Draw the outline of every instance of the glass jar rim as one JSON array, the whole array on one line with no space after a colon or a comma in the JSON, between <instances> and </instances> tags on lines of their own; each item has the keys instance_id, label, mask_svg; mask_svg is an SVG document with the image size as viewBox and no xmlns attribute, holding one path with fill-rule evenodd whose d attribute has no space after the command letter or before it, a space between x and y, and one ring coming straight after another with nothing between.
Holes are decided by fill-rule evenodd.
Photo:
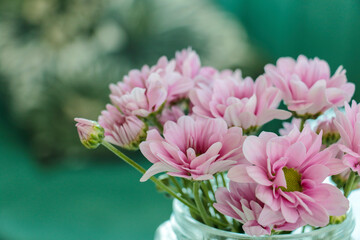
<instances>
[{"instance_id":1,"label":"glass jar rim","mask_svg":"<svg viewBox=\"0 0 360 240\"><path fill-rule=\"evenodd\" d=\"M200 230L205 231L216 236L226 237L235 239L240 237L243 239L254 239L254 237L247 235L243 233L238 233L222 230L208 226L202 223L191 217L187 207L178 200L174 199L173 202L173 210L175 215L174 218L180 217L181 219L186 221ZM300 237L310 237L314 235L314 234L318 234L325 233L337 228L342 228L350 223L353 217L352 208L350 207L347 213L346 219L342 223L330 225L308 232L302 233L289 234L273 235L269 235L257 236L256 239L271 239L271 237L275 237L277 239L297 239Z\"/></svg>"}]
</instances>

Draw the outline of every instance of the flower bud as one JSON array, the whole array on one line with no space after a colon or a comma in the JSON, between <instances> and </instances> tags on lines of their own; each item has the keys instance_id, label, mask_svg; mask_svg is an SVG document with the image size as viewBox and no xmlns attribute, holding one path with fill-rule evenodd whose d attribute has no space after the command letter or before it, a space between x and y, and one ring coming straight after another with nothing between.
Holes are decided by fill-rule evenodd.
<instances>
[{"instance_id":1,"label":"flower bud","mask_svg":"<svg viewBox=\"0 0 360 240\"><path fill-rule=\"evenodd\" d=\"M101 143L104 137L104 130L97 122L82 118L77 118L73 119L78 123L76 125L81 142L86 148L90 149L94 149L98 147Z\"/></svg>"},{"instance_id":2,"label":"flower bud","mask_svg":"<svg viewBox=\"0 0 360 240\"><path fill-rule=\"evenodd\" d=\"M331 179L336 185L339 189L343 188L347 182L351 171L352 170L348 169L337 175L333 175L332 174ZM352 190L355 190L360 188L360 181L359 177L357 177L354 182Z\"/></svg>"},{"instance_id":3,"label":"flower bud","mask_svg":"<svg viewBox=\"0 0 360 240\"><path fill-rule=\"evenodd\" d=\"M343 222L346 218L346 215L343 215L339 216L330 216L329 223L332 224L339 224Z\"/></svg>"},{"instance_id":4,"label":"flower bud","mask_svg":"<svg viewBox=\"0 0 360 240\"><path fill-rule=\"evenodd\" d=\"M322 129L323 133L322 141L324 145L329 146L334 143L335 143L340 139L340 135L334 123L335 118L330 118L332 119L326 119L322 121L321 121L317 124L316 131L318 134Z\"/></svg>"}]
</instances>

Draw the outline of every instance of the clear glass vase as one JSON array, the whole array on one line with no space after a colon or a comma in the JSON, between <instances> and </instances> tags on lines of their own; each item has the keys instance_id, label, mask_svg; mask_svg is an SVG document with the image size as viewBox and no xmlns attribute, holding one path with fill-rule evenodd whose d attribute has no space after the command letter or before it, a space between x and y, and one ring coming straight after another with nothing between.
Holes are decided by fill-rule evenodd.
<instances>
[{"instance_id":1,"label":"clear glass vase","mask_svg":"<svg viewBox=\"0 0 360 240\"><path fill-rule=\"evenodd\" d=\"M174 199L173 206L173 212L169 220L160 225L156 231L155 236L155 240L252 240L256 239L263 240L315 240L352 240L351 235L355 226L355 220L352 213L352 210L350 209L344 222L336 225L331 225L309 232L278 235L257 237L253 237L243 234L224 231L207 226L197 221L190 216L188 208L178 201Z\"/></svg>"}]
</instances>

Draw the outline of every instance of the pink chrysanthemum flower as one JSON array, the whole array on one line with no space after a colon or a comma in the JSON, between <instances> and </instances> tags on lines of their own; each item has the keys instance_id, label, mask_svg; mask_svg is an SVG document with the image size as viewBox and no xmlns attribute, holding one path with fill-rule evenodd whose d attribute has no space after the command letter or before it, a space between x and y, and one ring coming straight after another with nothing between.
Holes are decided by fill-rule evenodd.
<instances>
[{"instance_id":1,"label":"pink chrysanthemum flower","mask_svg":"<svg viewBox=\"0 0 360 240\"><path fill-rule=\"evenodd\" d=\"M195 83L192 79L183 75L175 70L176 64L175 60L168 61L166 57L161 57L155 66L150 68L147 66L143 66L141 70L131 70L128 75L124 77L123 81L116 84L111 84L110 87L111 93L110 97L114 105L118 106L125 115L134 115L142 117L146 117L151 113L159 111L162 106L166 103L173 103L188 96L188 93Z\"/></svg>"},{"instance_id":2,"label":"pink chrysanthemum flower","mask_svg":"<svg viewBox=\"0 0 360 240\"><path fill-rule=\"evenodd\" d=\"M327 62L317 58L311 59L307 59L305 56L301 55L297 58L297 61L289 57L278 59L276 66L269 64L265 66L266 77L270 79L283 93L284 102L288 107L288 109L295 112L299 115L315 115L321 113L334 106L343 106L344 101L350 101L350 100L354 93L355 88L354 84L347 82L346 71L340 66L332 77L330 74L330 69Z\"/></svg>"},{"instance_id":3,"label":"pink chrysanthemum flower","mask_svg":"<svg viewBox=\"0 0 360 240\"><path fill-rule=\"evenodd\" d=\"M351 107L348 103L345 103L345 113L343 113L338 110L336 112L336 119L334 123L338 130L341 137L339 147L345 154L342 159L344 164L351 168L354 172L358 172L360 175L360 106L353 99Z\"/></svg>"},{"instance_id":4,"label":"pink chrysanthemum flower","mask_svg":"<svg viewBox=\"0 0 360 240\"><path fill-rule=\"evenodd\" d=\"M175 58L176 64L176 71L180 73L184 77L192 80L196 87L200 84L204 84L207 85L211 84L215 76L219 74L218 70L212 67L207 66L203 67L201 66L201 62L198 54L189 47L188 49L184 49L181 51L176 52Z\"/></svg>"},{"instance_id":5,"label":"pink chrysanthemum flower","mask_svg":"<svg viewBox=\"0 0 360 240\"><path fill-rule=\"evenodd\" d=\"M301 120L302 119L296 118L292 118L291 122L284 122L282 123L283 127L284 128L279 129L279 134L282 136L288 135L295 127L299 129L300 128Z\"/></svg>"},{"instance_id":6,"label":"pink chrysanthemum flower","mask_svg":"<svg viewBox=\"0 0 360 240\"><path fill-rule=\"evenodd\" d=\"M112 92L110 96L113 104L120 108L121 111L126 115L134 115L142 117L146 117L150 114L158 111L161 107L165 103L167 95L167 90L162 81L161 77L156 73L152 73L147 80L147 86L143 88L136 87L131 90L131 92L121 95L117 95L113 89L115 88L113 84L112 88ZM119 92L121 90L116 90Z\"/></svg>"},{"instance_id":7,"label":"pink chrysanthemum flower","mask_svg":"<svg viewBox=\"0 0 360 240\"><path fill-rule=\"evenodd\" d=\"M302 222L290 223L286 222L280 211L274 211L262 202L256 197L256 189L259 184L253 183L237 183L230 180L229 189L223 188L218 188L215 194L216 202L213 206L220 212L237 220L243 224L242 227L245 233L252 236L270 235L272 230L276 230L283 231L281 230L291 231L301 227Z\"/></svg>"},{"instance_id":8,"label":"pink chrysanthemum flower","mask_svg":"<svg viewBox=\"0 0 360 240\"><path fill-rule=\"evenodd\" d=\"M241 163L243 158L242 151L242 144L244 139L241 128L235 127L228 129L225 121L221 119L194 119L188 116L183 116L176 122L169 121L164 125L163 138L157 130L149 130L145 141L140 144L140 149L144 156L153 164L142 177L140 181L145 181L150 177L161 172L168 172L169 175L196 180L205 180L212 179L215 173L226 171L235 164Z\"/></svg>"},{"instance_id":9,"label":"pink chrysanthemum flower","mask_svg":"<svg viewBox=\"0 0 360 240\"><path fill-rule=\"evenodd\" d=\"M243 151L245 158L249 161L250 165L241 165L233 167L229 170L228 177L233 181L245 183L250 183L254 182L258 184L256 191L256 197L267 205L273 211L280 211L287 223L301 225L308 224L314 226L324 226L328 224L330 215L337 216L345 214L349 206L349 202L343 195L340 190L332 185L324 183L325 178L331 175L339 173L344 170L343 165L339 160L334 158L332 151L325 150L321 151L322 139L322 132L318 135L311 130L307 125L301 133L295 127L288 136L279 137L273 133L263 132L259 137L253 136L247 137L243 145ZM260 221L264 226L273 224L271 219Z\"/></svg>"},{"instance_id":10,"label":"pink chrysanthemum flower","mask_svg":"<svg viewBox=\"0 0 360 240\"><path fill-rule=\"evenodd\" d=\"M182 74L184 76L192 79L196 77L199 73L201 68L201 64L200 59L196 52L194 51L190 48L180 51L176 52L175 56L176 66L176 70Z\"/></svg>"},{"instance_id":11,"label":"pink chrysanthemum flower","mask_svg":"<svg viewBox=\"0 0 360 240\"><path fill-rule=\"evenodd\" d=\"M315 131L318 132L323 131L324 135L325 133L329 133L338 132L338 131L334 123L335 119L335 117L333 117L331 118L325 119L321 121L320 121L316 124L316 128Z\"/></svg>"},{"instance_id":12,"label":"pink chrysanthemum flower","mask_svg":"<svg viewBox=\"0 0 360 240\"><path fill-rule=\"evenodd\" d=\"M177 106L174 106L167 108L163 110L158 120L163 125L168 121L170 121L177 122L177 121L180 117L185 116L185 114L181 107Z\"/></svg>"},{"instance_id":13,"label":"pink chrysanthemum flower","mask_svg":"<svg viewBox=\"0 0 360 240\"><path fill-rule=\"evenodd\" d=\"M250 77L242 78L240 71L230 72L232 71L225 71L217 75L211 86L203 84L191 91L189 95L191 101L194 106L192 110L196 114L203 117L214 118L222 118L227 122L228 126L236 126L241 127L246 130L250 128L256 128L274 119L287 119L292 115L288 112L277 108L281 100L281 92L270 84L262 75L254 82Z\"/></svg>"},{"instance_id":14,"label":"pink chrysanthemum flower","mask_svg":"<svg viewBox=\"0 0 360 240\"><path fill-rule=\"evenodd\" d=\"M137 149L141 141L145 140L146 136L147 127L144 122L140 120L135 116L124 116L117 108L109 104L106 106L106 110L102 111L99 117L99 123L105 130L105 140L111 143L126 149L133 150Z\"/></svg>"},{"instance_id":15,"label":"pink chrysanthemum flower","mask_svg":"<svg viewBox=\"0 0 360 240\"><path fill-rule=\"evenodd\" d=\"M324 146L329 146L335 143L340 139L340 135L335 125L335 117L331 117L330 119L329 117L324 119L323 119L316 122L315 128L314 131L318 133L321 131L323 132L323 138L322 138Z\"/></svg>"},{"instance_id":16,"label":"pink chrysanthemum flower","mask_svg":"<svg viewBox=\"0 0 360 240\"><path fill-rule=\"evenodd\" d=\"M193 79L176 70L176 64L175 60L168 61L166 57L161 57L156 66L153 67L152 70L158 72L161 77L163 84L167 89L167 93L166 102L169 104L188 97L188 93L193 87L195 83Z\"/></svg>"},{"instance_id":17,"label":"pink chrysanthemum flower","mask_svg":"<svg viewBox=\"0 0 360 240\"><path fill-rule=\"evenodd\" d=\"M90 149L94 149L98 147L101 143L104 137L104 130L97 122L82 118L75 118L74 120L77 122L76 125L79 137L81 142L86 148Z\"/></svg>"},{"instance_id":18,"label":"pink chrysanthemum flower","mask_svg":"<svg viewBox=\"0 0 360 240\"><path fill-rule=\"evenodd\" d=\"M112 94L116 96L121 96L132 91L135 88L146 88L148 84L147 83L148 78L151 72L149 66L145 65L140 69L142 70L134 69L130 71L129 71L128 75L124 76L123 81L121 81L116 84L110 84L110 89Z\"/></svg>"},{"instance_id":19,"label":"pink chrysanthemum flower","mask_svg":"<svg viewBox=\"0 0 360 240\"><path fill-rule=\"evenodd\" d=\"M226 188L221 188L217 189L215 195L216 201L213 205L219 212L223 214L231 217L237 220L243 224L242 227L245 233L251 236L271 235L272 226L268 225L262 225L258 222L260 215L264 208L264 204L256 198L255 193L256 188L257 184L251 183L237 183L230 180L229 189L228 191Z\"/></svg>"}]
</instances>

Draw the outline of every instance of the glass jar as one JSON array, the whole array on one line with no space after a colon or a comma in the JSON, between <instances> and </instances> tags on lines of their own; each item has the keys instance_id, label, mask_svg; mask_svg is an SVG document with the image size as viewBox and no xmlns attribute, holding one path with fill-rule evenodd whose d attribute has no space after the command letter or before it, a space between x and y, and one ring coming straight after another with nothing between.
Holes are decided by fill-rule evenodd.
<instances>
[{"instance_id":1,"label":"glass jar","mask_svg":"<svg viewBox=\"0 0 360 240\"><path fill-rule=\"evenodd\" d=\"M213 228L203 224L197 221L191 217L186 206L174 199L173 204L173 212L169 220L160 225L156 231L155 236L155 240L252 240L256 239L263 240L327 240L352 240L351 235L355 226L355 221L351 209L349 210L346 220L340 224L331 225L312 231L303 233L275 235L271 236L252 237L244 234L229 232Z\"/></svg>"}]
</instances>

